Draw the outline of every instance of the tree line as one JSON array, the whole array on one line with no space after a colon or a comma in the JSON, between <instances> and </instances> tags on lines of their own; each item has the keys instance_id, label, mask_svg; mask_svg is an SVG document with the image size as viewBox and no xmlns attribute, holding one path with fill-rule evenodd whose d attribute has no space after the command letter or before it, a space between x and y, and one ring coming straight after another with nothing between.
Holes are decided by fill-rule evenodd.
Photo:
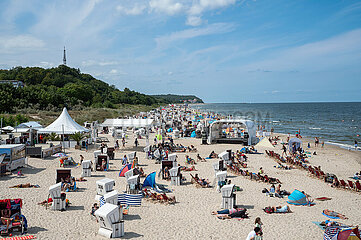
<instances>
[{"instance_id":1,"label":"tree line","mask_svg":"<svg viewBox=\"0 0 361 240\"><path fill-rule=\"evenodd\" d=\"M24 82L25 86L17 88L10 84L0 84L0 113L12 113L19 109L31 108L41 110L58 110L64 107L71 108L75 106L100 108L104 107L109 108L116 108L120 104L143 105L157 105L167 103L167 101L147 95L132 91L126 88L122 91L115 87L93 77L89 74L81 73L79 69L71 68L64 65L59 65L58 67L47 69L36 67L17 67L7 70L0 70L0 80L16 80Z\"/></svg>"}]
</instances>

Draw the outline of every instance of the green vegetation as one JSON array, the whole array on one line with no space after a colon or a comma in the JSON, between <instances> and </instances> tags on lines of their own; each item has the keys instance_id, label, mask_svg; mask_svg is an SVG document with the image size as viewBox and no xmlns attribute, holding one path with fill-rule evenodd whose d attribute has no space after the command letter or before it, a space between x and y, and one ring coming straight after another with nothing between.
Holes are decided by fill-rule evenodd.
<instances>
[{"instance_id":1,"label":"green vegetation","mask_svg":"<svg viewBox=\"0 0 361 240\"><path fill-rule=\"evenodd\" d=\"M152 95L150 96L154 97L159 100L162 101L173 103L182 103L185 101L195 103L203 103L203 100L193 95L180 95L169 94L165 95Z\"/></svg>"},{"instance_id":2,"label":"green vegetation","mask_svg":"<svg viewBox=\"0 0 361 240\"><path fill-rule=\"evenodd\" d=\"M14 116L10 115L0 115L0 119L2 119L2 125L3 127L7 126L11 126L14 127L21 123L28 122L29 120L29 118L28 117L21 114L18 114Z\"/></svg>"},{"instance_id":3,"label":"green vegetation","mask_svg":"<svg viewBox=\"0 0 361 240\"><path fill-rule=\"evenodd\" d=\"M95 78L88 74L81 73L79 69L70 68L64 65L61 65L55 68L47 69L36 67L16 67L9 70L0 70L0 80L17 80L21 81L26 85L22 88L16 88L9 84L0 84L0 113L8 113L19 112L20 109L31 109L36 110L59 111L65 106L70 109L83 109L87 107L96 108L107 108L114 109L119 108L122 104L154 106L166 103L164 100L133 91L126 88L122 91L106 83Z\"/></svg>"}]
</instances>

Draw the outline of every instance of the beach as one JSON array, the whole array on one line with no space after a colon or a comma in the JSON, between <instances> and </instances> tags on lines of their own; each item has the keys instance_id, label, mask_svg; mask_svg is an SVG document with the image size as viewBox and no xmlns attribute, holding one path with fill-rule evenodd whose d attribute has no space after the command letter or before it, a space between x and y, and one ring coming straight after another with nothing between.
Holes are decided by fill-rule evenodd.
<instances>
[{"instance_id":1,"label":"beach","mask_svg":"<svg viewBox=\"0 0 361 240\"><path fill-rule=\"evenodd\" d=\"M316 205L312 206L299 206L289 205L293 213L281 214L266 214L262 209L267 206L285 206L287 198L278 198L266 196L262 191L263 188L270 188L269 184L253 181L248 178L228 173L229 178L233 184L240 186L243 190L236 193L236 204L248 209L249 219L237 220L238 219L222 220L210 214L215 210L220 210L222 196L213 188L198 188L190 182L191 178L189 174L198 173L200 177L209 179L214 186L214 173L212 165L217 159L207 160L207 162L198 162L195 166L197 172L181 172L187 179L186 185L176 186L171 186L169 182L156 177L156 182L165 185L174 192L169 195L176 197L177 203L173 205L169 205L142 200L142 207L130 207L129 215L125 216L125 238L154 239L158 238L175 239L246 239L247 235L254 227L254 221L257 216L262 218L264 239L321 239L324 232L311 222L327 220L322 214L323 209L330 209L346 215L349 219L340 221L345 224L356 225L361 222L359 207L361 203L361 197L360 193L331 188L330 184L309 176L308 172L299 169L285 170L275 168L276 162L265 154L248 154L248 171L257 172L261 166L267 175L281 179L283 189L291 192L295 189L305 192L313 197L329 197L333 200L323 202L315 201ZM1 198L23 198L23 205L22 212L27 218L29 227L28 234L34 235L39 239L106 239L97 235L99 225L90 214L96 192L96 181L106 177L114 179L116 184L114 189L122 193L126 188L126 182L124 177L118 177L123 155L133 150L134 140L130 133L126 145L115 153L115 160L110 160L110 170L105 172L92 172L92 177L87 177L85 182L77 182L78 191L74 192L68 192L67 197L72 204L65 212L53 211L37 204L37 203L47 199L49 186L55 184L56 169L60 169L58 158L46 159L29 158L29 166L23 169L24 177L18 178L15 174L0 178L1 184ZM317 155L309 158L311 165L320 166L324 172L330 172L345 180L361 169L360 161L361 157L359 152L350 151L326 144L324 148L316 147ZM194 160L198 152L202 157L207 157L211 151L219 153L229 149L235 151L241 149L240 145L223 144L201 145L201 139L185 138L174 140L186 146L193 145L198 149L197 153L178 153L178 163L185 166L185 155L190 155ZM140 151L145 145L145 140L141 139L137 154L140 165L147 175L154 171L159 172L160 165L151 160L146 160L144 151ZM93 160L93 149L88 151L71 149L66 149L67 153L78 162L80 153L87 160ZM23 183L39 184L41 188L27 189L14 189L8 187ZM80 177L82 171L81 167L72 167L72 176ZM108 137L110 146L115 145L111 135L99 135ZM281 147L277 145L273 151L281 153ZM256 149L261 153L268 149L260 147ZM316 150L311 142L311 152ZM308 143L303 142L305 150Z\"/></svg>"}]
</instances>

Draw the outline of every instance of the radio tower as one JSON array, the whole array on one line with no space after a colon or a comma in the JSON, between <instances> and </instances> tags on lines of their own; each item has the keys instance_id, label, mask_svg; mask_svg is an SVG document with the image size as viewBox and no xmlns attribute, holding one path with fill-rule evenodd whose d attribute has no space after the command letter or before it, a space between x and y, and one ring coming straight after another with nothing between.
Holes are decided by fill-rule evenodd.
<instances>
[{"instance_id":1,"label":"radio tower","mask_svg":"<svg viewBox=\"0 0 361 240\"><path fill-rule=\"evenodd\" d=\"M64 49L63 60L63 64L66 65L66 50L64 45Z\"/></svg>"}]
</instances>

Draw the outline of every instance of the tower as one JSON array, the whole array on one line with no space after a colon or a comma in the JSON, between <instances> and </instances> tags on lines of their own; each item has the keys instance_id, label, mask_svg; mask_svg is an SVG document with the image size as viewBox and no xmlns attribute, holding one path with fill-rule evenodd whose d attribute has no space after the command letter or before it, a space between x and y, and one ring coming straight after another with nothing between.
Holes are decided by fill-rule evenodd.
<instances>
[{"instance_id":1,"label":"tower","mask_svg":"<svg viewBox=\"0 0 361 240\"><path fill-rule=\"evenodd\" d=\"M63 60L63 64L66 65L66 50L64 45L64 49Z\"/></svg>"}]
</instances>

